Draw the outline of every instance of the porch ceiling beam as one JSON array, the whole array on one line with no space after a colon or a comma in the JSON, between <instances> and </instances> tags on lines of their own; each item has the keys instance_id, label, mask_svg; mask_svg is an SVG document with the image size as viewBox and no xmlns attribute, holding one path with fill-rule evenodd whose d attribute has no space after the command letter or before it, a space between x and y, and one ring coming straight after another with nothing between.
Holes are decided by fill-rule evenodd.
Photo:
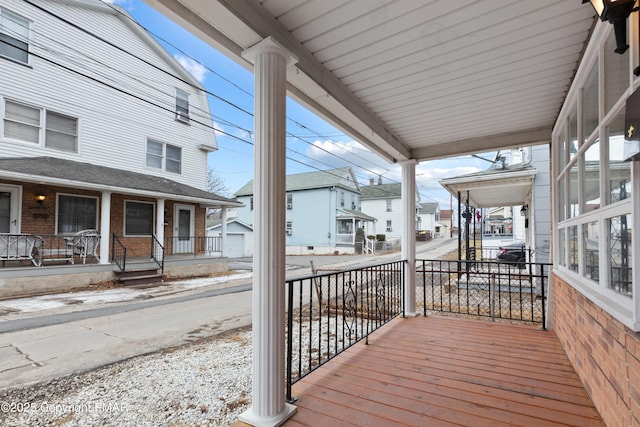
<instances>
[{"instance_id":1,"label":"porch ceiling beam","mask_svg":"<svg viewBox=\"0 0 640 427\"><path fill-rule=\"evenodd\" d=\"M286 48L290 52L298 58L297 68L319 88L329 96L333 98L351 114L371 131L372 136L368 137L361 131L357 131L354 127L347 125L344 120L307 94L300 84L293 89L289 80L289 91L300 100L342 129L358 139L371 149L391 161L406 160L410 158L410 151L367 106L363 103L329 70L306 49L272 16L258 2L246 0L218 0L222 5L262 38L271 37ZM304 83L304 79L298 78L297 81ZM160 2L166 3L166 0L154 0Z\"/></svg>"},{"instance_id":2,"label":"porch ceiling beam","mask_svg":"<svg viewBox=\"0 0 640 427\"><path fill-rule=\"evenodd\" d=\"M503 134L488 135L480 137L448 142L415 149L412 152L412 157L419 161L423 161L449 157L501 150L501 149L531 146L551 143L552 127L543 127ZM451 132L455 132L454 128Z\"/></svg>"}]
</instances>

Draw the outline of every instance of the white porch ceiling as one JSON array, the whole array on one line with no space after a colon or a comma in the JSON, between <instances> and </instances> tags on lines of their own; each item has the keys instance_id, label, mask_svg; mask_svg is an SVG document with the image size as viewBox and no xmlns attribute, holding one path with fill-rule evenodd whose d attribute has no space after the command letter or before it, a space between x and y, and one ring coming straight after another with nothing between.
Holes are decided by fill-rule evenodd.
<instances>
[{"instance_id":1,"label":"white porch ceiling","mask_svg":"<svg viewBox=\"0 0 640 427\"><path fill-rule=\"evenodd\" d=\"M594 9L575 0L278 0L145 0L152 6L246 67L252 68L239 54L268 35L274 38L299 58L299 62L288 70L289 95L391 161L400 161L412 158L418 161L549 142L553 126L594 23Z\"/></svg>"}]
</instances>

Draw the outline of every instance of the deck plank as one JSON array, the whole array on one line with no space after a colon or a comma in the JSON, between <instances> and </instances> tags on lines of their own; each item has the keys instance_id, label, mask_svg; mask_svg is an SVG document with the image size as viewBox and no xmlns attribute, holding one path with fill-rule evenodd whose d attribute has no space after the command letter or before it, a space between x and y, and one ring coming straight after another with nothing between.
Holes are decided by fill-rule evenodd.
<instances>
[{"instance_id":1,"label":"deck plank","mask_svg":"<svg viewBox=\"0 0 640 427\"><path fill-rule=\"evenodd\" d=\"M506 425L541 426L567 425L572 426L603 426L602 421L565 355L554 333L537 328L471 320L431 316L395 320L370 336L369 345L359 343L321 367L294 385L293 392L298 410L285 426L352 425L364 426L389 425L462 425L487 426Z\"/></svg>"}]
</instances>

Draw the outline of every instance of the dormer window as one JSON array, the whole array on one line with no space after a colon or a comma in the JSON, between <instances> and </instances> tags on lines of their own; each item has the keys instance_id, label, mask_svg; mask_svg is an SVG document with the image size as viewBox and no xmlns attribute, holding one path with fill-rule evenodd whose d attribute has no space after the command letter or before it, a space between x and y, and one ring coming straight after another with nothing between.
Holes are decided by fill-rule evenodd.
<instances>
[{"instance_id":1,"label":"dormer window","mask_svg":"<svg viewBox=\"0 0 640 427\"><path fill-rule=\"evenodd\" d=\"M189 123L190 119L189 112L189 94L179 89L176 89L176 120L180 121L184 123Z\"/></svg>"},{"instance_id":2,"label":"dormer window","mask_svg":"<svg viewBox=\"0 0 640 427\"><path fill-rule=\"evenodd\" d=\"M29 64L29 45L30 21L4 9L0 8L0 55L24 64Z\"/></svg>"}]
</instances>

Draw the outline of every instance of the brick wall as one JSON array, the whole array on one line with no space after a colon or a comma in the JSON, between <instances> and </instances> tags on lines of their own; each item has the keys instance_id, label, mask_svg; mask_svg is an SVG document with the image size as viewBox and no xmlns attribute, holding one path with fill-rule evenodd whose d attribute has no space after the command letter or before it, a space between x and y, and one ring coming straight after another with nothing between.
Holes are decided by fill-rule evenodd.
<instances>
[{"instance_id":1,"label":"brick wall","mask_svg":"<svg viewBox=\"0 0 640 427\"><path fill-rule=\"evenodd\" d=\"M554 275L552 279L554 329L575 369L607 426L640 426L640 333L633 332L589 300L563 280Z\"/></svg>"}]
</instances>

